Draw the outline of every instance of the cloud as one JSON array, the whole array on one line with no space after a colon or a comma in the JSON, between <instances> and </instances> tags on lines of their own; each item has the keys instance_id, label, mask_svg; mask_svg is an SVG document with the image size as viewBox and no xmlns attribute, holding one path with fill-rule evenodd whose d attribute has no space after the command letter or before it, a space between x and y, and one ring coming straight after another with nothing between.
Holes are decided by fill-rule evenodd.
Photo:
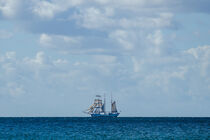
<instances>
[{"instance_id":1,"label":"cloud","mask_svg":"<svg viewBox=\"0 0 210 140\"><path fill-rule=\"evenodd\" d=\"M151 42L154 47L151 47L153 48L149 51L151 51L155 54L160 54L161 50L160 51L161 48L160 47L163 43L164 42L163 39L162 32L159 30L155 31L153 34L149 34L147 37L147 38L149 41L150 42Z\"/></svg>"},{"instance_id":2,"label":"cloud","mask_svg":"<svg viewBox=\"0 0 210 140\"><path fill-rule=\"evenodd\" d=\"M25 94L25 93L24 89L22 85L17 85L17 83L12 82L8 82L10 83L7 83L7 86L9 94L13 97L17 97L23 95L21 94Z\"/></svg>"},{"instance_id":3,"label":"cloud","mask_svg":"<svg viewBox=\"0 0 210 140\"><path fill-rule=\"evenodd\" d=\"M58 13L67 11L69 8L80 5L83 1L84 0L62 0L46 1L40 1L40 0L37 2L35 2L35 4L33 8L33 11L34 13L42 18L52 18Z\"/></svg>"},{"instance_id":4,"label":"cloud","mask_svg":"<svg viewBox=\"0 0 210 140\"><path fill-rule=\"evenodd\" d=\"M139 73L142 68L140 67L143 67L144 61L143 60L139 60L139 61L134 57L130 58L132 59L133 69L134 72Z\"/></svg>"},{"instance_id":5,"label":"cloud","mask_svg":"<svg viewBox=\"0 0 210 140\"><path fill-rule=\"evenodd\" d=\"M117 58L115 57L117 56L103 55L94 55L92 56L94 60L95 61L96 61L101 64L101 63L112 64L110 63L115 63Z\"/></svg>"},{"instance_id":6,"label":"cloud","mask_svg":"<svg viewBox=\"0 0 210 140\"><path fill-rule=\"evenodd\" d=\"M16 52L7 52L5 56L7 57L5 58L12 60L10 59L15 59L16 55Z\"/></svg>"},{"instance_id":7,"label":"cloud","mask_svg":"<svg viewBox=\"0 0 210 140\"><path fill-rule=\"evenodd\" d=\"M72 37L61 35L55 35L41 34L40 37L39 41L42 46L44 47L56 49L60 50L64 52L67 51L67 52L71 50L78 49L80 47L80 43L82 40L82 38L80 37Z\"/></svg>"},{"instance_id":8,"label":"cloud","mask_svg":"<svg viewBox=\"0 0 210 140\"><path fill-rule=\"evenodd\" d=\"M101 9L94 7L89 7L91 8L84 9L80 9L80 10L79 14L77 14L73 15L73 18L77 20L78 24L86 28L91 29L105 30L105 28L112 28L110 27L115 26L116 21L111 17L114 16L114 10L111 8L106 7L108 8Z\"/></svg>"},{"instance_id":9,"label":"cloud","mask_svg":"<svg viewBox=\"0 0 210 140\"><path fill-rule=\"evenodd\" d=\"M171 13L160 13L156 15L154 14L153 16L149 15L147 16L141 15L141 17L136 17L138 18L130 16L131 17L133 18L124 18L120 19L120 20L119 24L124 28L142 28L140 29L145 28L159 28L170 27L174 26L172 20L173 14Z\"/></svg>"},{"instance_id":10,"label":"cloud","mask_svg":"<svg viewBox=\"0 0 210 140\"><path fill-rule=\"evenodd\" d=\"M111 30L115 28L128 29L133 29L154 28L160 28L173 27L175 26L173 22L172 23L173 13L169 12L157 12L154 14L151 12L147 12L144 14L142 14L142 11L135 12L131 11L123 11L119 9L119 7L115 8L111 3L110 5L103 7L91 7L79 9L79 11L74 14L70 19L75 19L78 24L79 25L85 28L90 29L95 29L104 31ZM124 15L123 14L124 12L128 13Z\"/></svg>"},{"instance_id":11,"label":"cloud","mask_svg":"<svg viewBox=\"0 0 210 140\"><path fill-rule=\"evenodd\" d=\"M127 50L132 49L132 46L126 46L129 45L129 42L126 43L126 36L127 32L123 32L125 33L122 35L114 33L113 35L112 33L108 39L111 38L111 39L109 42L108 40L101 37L81 36L72 37L72 36L57 35L41 34L40 37L39 41L42 46L49 49L53 49L61 53L66 54L92 54L94 55L99 54L97 55L106 54L111 54L116 53L114 54L119 54L123 52L123 50ZM112 44L113 42L118 43L120 44L117 46L113 46Z\"/></svg>"},{"instance_id":12,"label":"cloud","mask_svg":"<svg viewBox=\"0 0 210 140\"><path fill-rule=\"evenodd\" d=\"M159 30L155 31L156 32L152 35L153 34L150 34L147 36L148 40L152 42L155 46L159 46L163 43L163 39L162 34L160 30Z\"/></svg>"},{"instance_id":13,"label":"cloud","mask_svg":"<svg viewBox=\"0 0 210 140\"><path fill-rule=\"evenodd\" d=\"M0 30L0 39L8 39L12 37L13 35L14 34L10 32L5 30Z\"/></svg>"},{"instance_id":14,"label":"cloud","mask_svg":"<svg viewBox=\"0 0 210 140\"><path fill-rule=\"evenodd\" d=\"M81 0L52 0L48 1L36 0L15 0L17 1L9 0L4 0L0 2L0 10L5 17L13 17L18 16L19 13L23 14L22 10L23 11L26 11L31 14L37 15L43 19L44 18L51 19L60 14L61 13L68 12L68 10L75 9L90 8L91 6L98 7L105 7L113 9L115 9L120 12L123 11L127 11L128 13L132 12L147 13L154 13L154 11L158 12L159 13L163 11L176 12L184 12L188 11L193 12L209 12L207 5L209 4L208 0L197 1L195 0L189 2L187 1L179 0L174 2L165 0L150 0L148 1L144 0L138 1L140 0L134 0L130 1L126 0L121 1L117 0L118 1L102 0L87 1Z\"/></svg>"},{"instance_id":15,"label":"cloud","mask_svg":"<svg viewBox=\"0 0 210 140\"><path fill-rule=\"evenodd\" d=\"M109 1L91 1L92 5L91 6L82 0L80 3L73 5L64 7L62 12L67 14L60 14L61 18L57 17L54 17L54 13L49 17L53 21L48 21L42 25L39 24L40 28L44 30L44 34L42 31L39 42L42 46L47 48L54 49L59 52L75 54L127 54L138 50L142 50L141 54L142 53L146 52L148 43L149 45L153 44L151 40L157 44L159 43L159 46L154 49L156 49L156 53L160 53L159 48L163 41L164 40L161 31L161 29L174 27L173 18L173 13L166 10L155 12L147 11L132 10L132 8L125 8L127 6L135 7L137 4L142 6L149 5L145 8L152 8L156 9L154 5L159 5L163 1L155 1L151 6L145 1L140 2L136 1L131 4L127 1L120 2L118 1L113 3ZM55 24L59 25L60 31L57 31L57 28L53 28ZM153 35L147 35L154 31L158 32ZM47 2L53 4L59 1ZM63 38L69 38L69 41L67 41ZM124 5L125 7L119 7L119 5ZM49 23L54 22L54 25ZM60 8L59 4L56 5ZM68 33L65 31L69 31Z\"/></svg>"},{"instance_id":16,"label":"cloud","mask_svg":"<svg viewBox=\"0 0 210 140\"><path fill-rule=\"evenodd\" d=\"M42 65L46 64L47 60L43 52L38 52L36 55L36 57L34 59L26 58L23 60L27 63L30 64L34 65L32 64L38 65Z\"/></svg>"},{"instance_id":17,"label":"cloud","mask_svg":"<svg viewBox=\"0 0 210 140\"><path fill-rule=\"evenodd\" d=\"M0 86L1 94L1 96L7 96L13 98L23 98L27 97L27 100L31 100L29 97L35 100L37 97L45 99L56 97L56 98L65 97L74 97L83 95L86 96L90 96L90 92L95 91L114 91L116 95L120 97L121 103L135 97L144 101L154 100L159 105L167 99L170 105L171 101L185 104L186 99L188 102L199 101L204 102L210 98L209 95L209 66L205 67L206 72L204 77L201 72L202 67L200 67L204 62L209 61L209 46L205 45L179 52L179 54L168 55L156 55L152 57L137 55L124 55L120 56L103 54L78 56L74 56L74 58L70 55L70 59L60 58L54 58L47 53L49 52L38 52L33 56L25 56L22 58L17 58L15 52L8 52L1 55L0 64L1 64L0 71L2 73L0 76L0 83L5 83ZM83 104L85 106L87 102L85 102L85 96ZM197 90L202 88L202 93ZM196 51L197 55L194 55L193 51ZM73 102L74 99L68 99ZM133 103L128 106L132 107Z\"/></svg>"},{"instance_id":18,"label":"cloud","mask_svg":"<svg viewBox=\"0 0 210 140\"><path fill-rule=\"evenodd\" d=\"M123 49L128 50L130 50L134 49L134 45L131 40L132 39L131 36L133 36L132 32L127 31L123 30L119 30L115 31L110 34L110 38L117 41L120 45L121 47L122 45Z\"/></svg>"},{"instance_id":19,"label":"cloud","mask_svg":"<svg viewBox=\"0 0 210 140\"><path fill-rule=\"evenodd\" d=\"M41 34L39 42L41 43L39 44L42 44L44 46L51 46L52 39L49 35L45 34Z\"/></svg>"},{"instance_id":20,"label":"cloud","mask_svg":"<svg viewBox=\"0 0 210 140\"><path fill-rule=\"evenodd\" d=\"M5 83L0 85L1 92L3 92L5 96L17 97L24 96L29 91L34 89L30 89L27 85L31 83L32 85L32 81L36 84L40 82L39 80L40 78L43 80L41 77L44 77L50 68L54 66L51 61L48 61L48 59L43 52L38 52L35 57L36 58L32 58L26 57L21 59L16 57L16 53L14 52L6 52L5 54L0 56L1 60L0 62L1 68L0 66L0 71L2 74L0 77L0 83Z\"/></svg>"},{"instance_id":21,"label":"cloud","mask_svg":"<svg viewBox=\"0 0 210 140\"><path fill-rule=\"evenodd\" d=\"M152 87L159 91L163 94L173 94L176 96L186 96L194 100L200 99L205 100L205 97L209 99L208 91L209 93L208 83L210 79L209 78L210 72L209 61L210 59L209 48L208 44L203 46L200 46L196 48L191 48L185 51L180 52L172 55L173 56L162 55L158 55L151 57L140 57L136 56L132 58L134 75L132 77L140 83L144 88L141 90L145 91L150 90L146 88ZM195 89L200 89L202 86L202 93ZM137 80L137 79L141 78L143 80ZM197 83L199 80L199 84ZM167 61L163 60L166 59Z\"/></svg>"},{"instance_id":22,"label":"cloud","mask_svg":"<svg viewBox=\"0 0 210 140\"><path fill-rule=\"evenodd\" d=\"M204 46L200 46L196 48L191 48L185 51L185 53L192 55L194 58L194 65L192 66L200 68L200 73L201 71L202 76L206 76L210 74L209 72L210 64L210 46L206 45Z\"/></svg>"},{"instance_id":23,"label":"cloud","mask_svg":"<svg viewBox=\"0 0 210 140\"><path fill-rule=\"evenodd\" d=\"M57 65L64 65L68 63L68 61L64 59L58 59L52 62L54 63L52 64Z\"/></svg>"},{"instance_id":24,"label":"cloud","mask_svg":"<svg viewBox=\"0 0 210 140\"><path fill-rule=\"evenodd\" d=\"M16 16L16 12L18 9L19 3L20 5L20 0L12 1L14 0L2 0L4 1L0 1L0 10L5 17L11 18L15 16Z\"/></svg>"},{"instance_id":25,"label":"cloud","mask_svg":"<svg viewBox=\"0 0 210 140\"><path fill-rule=\"evenodd\" d=\"M23 58L15 58L15 52L8 52L5 54L0 56L1 59L0 64L1 64L0 71L2 74L0 77L0 83L5 83L0 86L1 93L4 89L5 96L18 97L24 96L26 94L31 94L25 96L35 96L38 91L43 94L43 90L49 91L49 86L56 91L64 87L69 89L69 85L73 90L81 90L78 88L83 86L89 90L96 86L93 81L98 81L101 77L110 75L114 72L116 68L120 66L116 57L107 55L92 55L81 61L75 60L70 62L64 58L53 59L49 57L43 52L37 52L35 56L31 57L24 56ZM75 84L79 84L76 87ZM40 87L37 89L35 88Z\"/></svg>"},{"instance_id":26,"label":"cloud","mask_svg":"<svg viewBox=\"0 0 210 140\"><path fill-rule=\"evenodd\" d=\"M33 10L35 14L39 15L41 17L45 18L45 17L49 18L53 18L55 13L61 11L63 11L63 9L62 9L58 6L55 4L53 4L47 1L40 1L34 9L35 10Z\"/></svg>"},{"instance_id":27,"label":"cloud","mask_svg":"<svg viewBox=\"0 0 210 140\"><path fill-rule=\"evenodd\" d=\"M173 13L172 13L160 5L166 1L159 0L161 1L152 0L151 2L144 1L133 1L131 2L126 0L113 2L108 0L107 1L103 1L94 0L96 1L70 0L64 0L40 1L42 0L35 1L33 0L27 1L22 0L17 2L17 5L23 6L20 10L27 6L25 12L18 12L18 14L23 14L27 12L28 16L19 16L21 25L19 26L25 30L29 30L29 32L41 34L39 39L40 45L46 48L55 50L59 52L75 54L124 54L132 52L135 50L145 50L144 46L147 44L146 36L153 31L161 30L163 28L169 28L174 26L173 19ZM156 8L157 6L161 8Z\"/></svg>"},{"instance_id":28,"label":"cloud","mask_svg":"<svg viewBox=\"0 0 210 140\"><path fill-rule=\"evenodd\" d=\"M149 3L146 1L136 1L128 2L127 0L123 1L118 1L114 2L108 1L91 1L87 2L82 0L74 1L76 0L61 0L45 1L37 0L39 1L29 0L31 1L19 0L14 2L9 0L8 2L2 2L2 7L5 7L5 5L8 5L6 9L11 9L13 14L4 10L3 15L9 15L20 20L20 26L25 29L34 32L44 33L57 34L57 28L54 26L61 26L58 28L67 28L64 30L67 30L72 33L72 32L81 31L80 29L83 28L87 29L87 34L91 33L89 31L93 29L100 32L105 32L109 31L113 29L118 31L118 28L123 29L154 28L161 28L174 26L172 20L173 14L169 11L164 9L159 11L158 8L154 8L154 9L150 11L150 7L154 7L152 6L160 3L164 3L164 1L152 1L153 4ZM146 4L146 9L149 9L149 11L141 10L139 12L139 6L144 7ZM135 8L137 10L131 10ZM57 25L54 24L57 22ZM15 8L13 8L13 4ZM59 34L62 35L62 33Z\"/></svg>"},{"instance_id":29,"label":"cloud","mask_svg":"<svg viewBox=\"0 0 210 140\"><path fill-rule=\"evenodd\" d=\"M210 54L210 46L206 45L204 46L200 46L196 48L191 48L185 51L187 53L193 55L195 59L204 59L205 60L209 58Z\"/></svg>"}]
</instances>

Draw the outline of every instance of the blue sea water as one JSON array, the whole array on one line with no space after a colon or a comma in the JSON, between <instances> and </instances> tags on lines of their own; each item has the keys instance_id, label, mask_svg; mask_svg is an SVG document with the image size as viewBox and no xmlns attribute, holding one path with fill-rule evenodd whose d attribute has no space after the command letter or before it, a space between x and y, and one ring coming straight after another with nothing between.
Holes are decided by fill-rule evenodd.
<instances>
[{"instance_id":1,"label":"blue sea water","mask_svg":"<svg viewBox=\"0 0 210 140\"><path fill-rule=\"evenodd\" d=\"M210 139L210 118L173 118L163 117L159 118L139 117L123 117L108 119L100 119L80 117L43 118L42 117L28 118L22 117L24 118L0 118L0 140L6 139L11 140L45 140L73 139L77 139L81 140L86 139L117 139L121 140L144 139L183 139L194 140L201 139Z\"/></svg>"}]
</instances>

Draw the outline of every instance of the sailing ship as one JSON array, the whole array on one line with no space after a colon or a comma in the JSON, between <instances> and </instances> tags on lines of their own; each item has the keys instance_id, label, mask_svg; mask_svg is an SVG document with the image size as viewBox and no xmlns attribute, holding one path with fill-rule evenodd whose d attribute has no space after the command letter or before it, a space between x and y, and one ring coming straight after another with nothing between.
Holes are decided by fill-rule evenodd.
<instances>
[{"instance_id":1,"label":"sailing ship","mask_svg":"<svg viewBox=\"0 0 210 140\"><path fill-rule=\"evenodd\" d=\"M110 112L106 111L106 100L104 95L104 101L102 100L100 95L96 95L96 97L94 101L94 104L89 107L90 108L83 112L86 113L90 115L92 116L90 117L118 117L119 113L120 114L117 110L116 103L116 101L112 101L112 97L111 100L111 110Z\"/></svg>"}]
</instances>

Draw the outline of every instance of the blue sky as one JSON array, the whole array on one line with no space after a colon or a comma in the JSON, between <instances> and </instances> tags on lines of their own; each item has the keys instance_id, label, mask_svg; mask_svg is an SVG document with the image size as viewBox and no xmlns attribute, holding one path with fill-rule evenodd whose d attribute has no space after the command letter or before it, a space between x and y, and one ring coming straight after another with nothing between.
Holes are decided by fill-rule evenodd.
<instances>
[{"instance_id":1,"label":"blue sky","mask_svg":"<svg viewBox=\"0 0 210 140\"><path fill-rule=\"evenodd\" d=\"M0 111L0 116L87 116L81 112L86 109L93 101L95 95L106 93L108 98L112 92L122 116L210 116L209 108L210 104L210 10L210 1L206 0L177 0L174 2L167 0L115 0L117 1L106 0L0 0Z\"/></svg>"}]
</instances>

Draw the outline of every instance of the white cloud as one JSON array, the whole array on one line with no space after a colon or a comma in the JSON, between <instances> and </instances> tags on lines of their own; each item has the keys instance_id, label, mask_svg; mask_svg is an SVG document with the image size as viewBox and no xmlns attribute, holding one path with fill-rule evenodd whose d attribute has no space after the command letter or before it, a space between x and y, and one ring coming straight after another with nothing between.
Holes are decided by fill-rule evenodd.
<instances>
[{"instance_id":1,"label":"white cloud","mask_svg":"<svg viewBox=\"0 0 210 140\"><path fill-rule=\"evenodd\" d=\"M45 34L41 34L40 37L40 41L39 39L40 44L42 44L44 46L52 47L51 46L52 39L49 35Z\"/></svg>"},{"instance_id":2,"label":"white cloud","mask_svg":"<svg viewBox=\"0 0 210 140\"><path fill-rule=\"evenodd\" d=\"M21 0L14 0L16 1L12 0L1 0L0 3L0 10L5 17L11 18L15 16L16 16L17 13L19 9L18 10Z\"/></svg>"},{"instance_id":3,"label":"white cloud","mask_svg":"<svg viewBox=\"0 0 210 140\"><path fill-rule=\"evenodd\" d=\"M153 8L152 7L160 6L162 4L166 3L166 0L148 0L150 1L146 0L134 0L130 1L126 0L118 0L114 1L108 0L96 0L94 1L102 5L108 5L112 6L116 8L120 8L130 10L138 10L142 8L146 7L150 8L149 7Z\"/></svg>"},{"instance_id":4,"label":"white cloud","mask_svg":"<svg viewBox=\"0 0 210 140\"><path fill-rule=\"evenodd\" d=\"M22 85L18 85L18 84L13 82L9 82L8 84L7 82L7 86L9 94L13 97L18 97L24 94L25 94L25 93L24 89Z\"/></svg>"},{"instance_id":5,"label":"white cloud","mask_svg":"<svg viewBox=\"0 0 210 140\"><path fill-rule=\"evenodd\" d=\"M35 6L33 8L33 12L43 18L52 18L58 13L63 12L74 6L80 5L83 1L84 0L62 0L46 1L40 1L40 0L35 2Z\"/></svg>"},{"instance_id":6,"label":"white cloud","mask_svg":"<svg viewBox=\"0 0 210 140\"><path fill-rule=\"evenodd\" d=\"M24 59L25 63L32 65L38 65L36 66L41 65L39 66L44 65L48 62L47 61L46 59L47 59L44 54L44 52L39 52L35 55L37 56L33 59L27 57Z\"/></svg>"},{"instance_id":7,"label":"white cloud","mask_svg":"<svg viewBox=\"0 0 210 140\"><path fill-rule=\"evenodd\" d=\"M197 59L203 59L201 58L205 59L209 59L207 58L210 57L210 46L206 45L204 46L200 46L196 48L191 48L184 52L191 54L192 55Z\"/></svg>"},{"instance_id":8,"label":"white cloud","mask_svg":"<svg viewBox=\"0 0 210 140\"><path fill-rule=\"evenodd\" d=\"M172 72L170 77L180 78L180 79L184 80L185 78L185 74L186 74L188 70L188 66L179 66L177 71Z\"/></svg>"},{"instance_id":9,"label":"white cloud","mask_svg":"<svg viewBox=\"0 0 210 140\"><path fill-rule=\"evenodd\" d=\"M12 63L4 63L6 64L2 64L2 68L5 70L5 74L10 75L11 75L16 72L16 69Z\"/></svg>"},{"instance_id":10,"label":"white cloud","mask_svg":"<svg viewBox=\"0 0 210 140\"><path fill-rule=\"evenodd\" d=\"M16 55L16 52L6 52L6 55L5 55L7 59L15 59Z\"/></svg>"},{"instance_id":11,"label":"white cloud","mask_svg":"<svg viewBox=\"0 0 210 140\"><path fill-rule=\"evenodd\" d=\"M44 64L46 60L45 61L44 54L43 52L39 52L36 54L36 58L33 60L31 60L31 62L39 64Z\"/></svg>"},{"instance_id":12,"label":"white cloud","mask_svg":"<svg viewBox=\"0 0 210 140\"><path fill-rule=\"evenodd\" d=\"M141 16L136 18L135 16L133 17L131 16L128 18L125 17L118 20L120 21L115 23L119 24L121 27L126 28L135 28L133 29L139 28L143 29L144 28L160 28L169 27L173 26L172 20L173 14L171 13L160 13L157 15L154 14L152 17L150 15L146 16L142 15Z\"/></svg>"},{"instance_id":13,"label":"white cloud","mask_svg":"<svg viewBox=\"0 0 210 140\"><path fill-rule=\"evenodd\" d=\"M58 59L52 62L54 63L52 64L57 65L63 65L64 63L64 65L68 63L68 61L64 59Z\"/></svg>"},{"instance_id":14,"label":"white cloud","mask_svg":"<svg viewBox=\"0 0 210 140\"><path fill-rule=\"evenodd\" d=\"M161 46L163 43L164 42L161 30L159 30L155 31L153 34L149 34L147 37L147 38L151 44L153 46L151 46L149 51L152 53L156 54L160 54L161 52Z\"/></svg>"},{"instance_id":15,"label":"white cloud","mask_svg":"<svg viewBox=\"0 0 210 140\"><path fill-rule=\"evenodd\" d=\"M210 96L208 95L209 89L209 73L207 72L204 78L201 73L196 72L201 70L199 65L193 64L196 59L197 58L187 52L191 49L184 52L186 53L180 53L180 57L172 56L159 56L149 57L134 55L121 56L109 55L98 55L76 56L72 57L70 54L70 59L62 58L56 58L48 57L48 52L37 52L34 57L16 58L14 52L5 53L2 57L0 71L3 75L0 75L0 83L5 83L0 86L0 91L9 94L6 96L17 97L34 97L38 96L39 97L47 96L43 98L46 99L50 96L54 96L58 98L62 90L62 96L66 97L72 96L73 93L87 92L89 97L91 91L106 91L108 87L108 91L115 91L117 96L123 100L128 97L137 98L143 98L146 100L151 99L164 101L162 100L166 99L175 101L179 101L183 97L190 98L187 100L200 100L204 101ZM202 61L204 56L208 59L209 55L208 53L209 46L201 46L193 49L199 52L198 58ZM202 93L198 93L198 89L202 88ZM206 71L209 71L209 67L206 67Z\"/></svg>"},{"instance_id":16,"label":"white cloud","mask_svg":"<svg viewBox=\"0 0 210 140\"><path fill-rule=\"evenodd\" d=\"M210 74L209 70L210 68L210 46L206 45L204 46L200 46L196 48L192 48L185 51L185 53L192 55L195 59L194 62L196 63L194 63L196 67L200 68L200 73L201 71L202 76L206 76Z\"/></svg>"},{"instance_id":17,"label":"white cloud","mask_svg":"<svg viewBox=\"0 0 210 140\"><path fill-rule=\"evenodd\" d=\"M131 29L133 29L156 28L174 27L172 20L173 16L173 13L167 12L156 12L155 14L151 14L151 12L146 12L144 16L141 11L137 12L127 11L124 11L128 13L128 15L122 15L123 11L117 8L115 8L110 4L109 6L103 7L102 8L98 7L91 7L79 9L79 12L73 15L73 17L69 19L75 19L79 24L79 25L89 29L105 30L110 30L114 28Z\"/></svg>"},{"instance_id":18,"label":"white cloud","mask_svg":"<svg viewBox=\"0 0 210 140\"><path fill-rule=\"evenodd\" d=\"M208 92L209 92L208 84L210 80L209 78L210 74L210 69L209 65L210 59L209 46L207 45L205 46L200 46L196 48L192 48L185 51L179 53L173 56L162 55L158 55L151 57L145 57L133 56L132 60L133 64L133 71L135 72L132 77L138 81L140 85L144 87L144 91L151 90L146 87L153 87L157 91L161 92L163 94L174 94L174 96L187 96L194 100L200 99L198 100L205 100L205 97L209 98ZM167 61L163 60L167 58ZM142 80L137 80L141 78Z\"/></svg>"},{"instance_id":19,"label":"white cloud","mask_svg":"<svg viewBox=\"0 0 210 140\"><path fill-rule=\"evenodd\" d=\"M132 57L133 69L134 72L140 72L142 68L144 63L146 63L142 60L138 61L135 57Z\"/></svg>"},{"instance_id":20,"label":"white cloud","mask_svg":"<svg viewBox=\"0 0 210 140\"><path fill-rule=\"evenodd\" d=\"M77 20L78 20L78 23L82 26L89 29L96 29L103 30L108 27L110 28L110 27L114 25L115 27L115 20L111 18L114 14L114 10L111 8L107 8L101 9L93 7L92 7L85 9L81 9L79 14L76 14L72 17Z\"/></svg>"},{"instance_id":21,"label":"white cloud","mask_svg":"<svg viewBox=\"0 0 210 140\"><path fill-rule=\"evenodd\" d=\"M162 34L157 30L164 28L173 26L172 19L174 14L166 9L165 9L160 5L166 1L152 0L151 3L147 1L133 1L131 2L126 0L113 2L111 1L96 1L70 0L36 1L33 0L25 4L30 7L27 9L33 10L33 14L40 16L42 19L35 18L41 21L38 28L40 29L43 21L45 31L41 33L39 42L44 47L54 49L65 54L70 53L80 54L85 53L89 54L92 53L96 54L107 53L116 53L121 54L136 50L141 50L145 51L146 45L148 40L144 39L151 30L156 31L156 34L150 36L154 43L160 46L163 40ZM58 28L52 28L54 24L47 26L45 22L61 22L62 28L66 28L69 32L64 34L74 34L72 35L66 35L62 34L62 31L58 31ZM26 24L31 24L32 28L35 23L33 21ZM86 34L78 35L81 30ZM161 50L156 46L156 53ZM59 13L64 13L64 15L60 17ZM61 17L63 20L57 20ZM65 23L63 27L62 23ZM36 26L35 28L36 32L37 32ZM50 20L45 20L46 19L52 19ZM157 6L161 8L156 8Z\"/></svg>"},{"instance_id":22,"label":"white cloud","mask_svg":"<svg viewBox=\"0 0 210 140\"><path fill-rule=\"evenodd\" d=\"M153 33L155 34L149 34L147 37L151 43L152 42L155 46L160 46L163 42L162 32L159 30L158 30Z\"/></svg>"},{"instance_id":23,"label":"white cloud","mask_svg":"<svg viewBox=\"0 0 210 140\"><path fill-rule=\"evenodd\" d=\"M8 39L12 37L13 35L14 34L8 31L4 30L2 30L0 28L0 39Z\"/></svg>"},{"instance_id":24,"label":"white cloud","mask_svg":"<svg viewBox=\"0 0 210 140\"><path fill-rule=\"evenodd\" d=\"M53 18L55 13L63 11L65 9L62 9L57 5L47 1L40 1L34 9L34 13L35 13L44 18L45 17L49 18Z\"/></svg>"},{"instance_id":25,"label":"white cloud","mask_svg":"<svg viewBox=\"0 0 210 140\"><path fill-rule=\"evenodd\" d=\"M132 42L132 38L133 40L132 36L133 36L132 32L127 31L123 30L119 30L112 32L110 35L109 34L110 38L117 41L120 45L121 47L122 45L123 49L127 50L131 50L134 49L134 44Z\"/></svg>"},{"instance_id":26,"label":"white cloud","mask_svg":"<svg viewBox=\"0 0 210 140\"><path fill-rule=\"evenodd\" d=\"M109 63L107 64L115 63L117 58L115 57L117 56L103 55L94 55L92 56L95 62L102 63Z\"/></svg>"},{"instance_id":27,"label":"white cloud","mask_svg":"<svg viewBox=\"0 0 210 140\"><path fill-rule=\"evenodd\" d=\"M58 49L59 51L64 52L66 51L67 52L71 50L72 48L72 50L77 49L80 47L80 43L82 40L82 38L80 37L72 37L61 35L55 35L41 34L40 37L39 41L42 46L48 48Z\"/></svg>"}]
</instances>

